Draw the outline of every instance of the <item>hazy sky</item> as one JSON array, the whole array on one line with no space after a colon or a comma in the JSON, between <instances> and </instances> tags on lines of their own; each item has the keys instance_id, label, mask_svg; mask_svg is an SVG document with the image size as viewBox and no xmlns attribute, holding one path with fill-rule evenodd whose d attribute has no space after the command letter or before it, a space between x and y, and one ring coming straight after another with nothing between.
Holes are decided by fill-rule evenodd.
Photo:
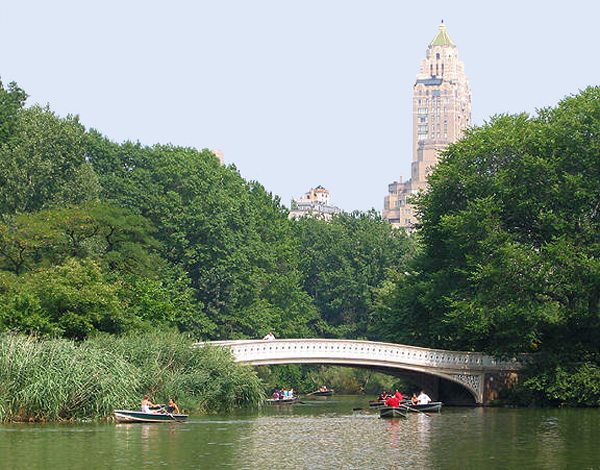
<instances>
[{"instance_id":1,"label":"hazy sky","mask_svg":"<svg viewBox=\"0 0 600 470\"><path fill-rule=\"evenodd\" d=\"M223 150L226 164L234 164L246 180L257 180L289 207L289 200L320 184L330 190L332 203L347 211L375 209L381 211L388 184L410 174L411 149L412 87L428 45L437 33L442 18L458 50L471 86L473 121L478 126L495 114L533 113L591 85L599 85L598 31L600 4L597 0L558 2L531 0L478 1L324 0L172 0L168 1L136 0L22 0L3 3L0 20L0 76L5 85L14 80L30 95L28 104L48 104L58 115L78 114L85 127L96 129L115 142L130 140L149 145L160 143Z\"/></svg>"}]
</instances>

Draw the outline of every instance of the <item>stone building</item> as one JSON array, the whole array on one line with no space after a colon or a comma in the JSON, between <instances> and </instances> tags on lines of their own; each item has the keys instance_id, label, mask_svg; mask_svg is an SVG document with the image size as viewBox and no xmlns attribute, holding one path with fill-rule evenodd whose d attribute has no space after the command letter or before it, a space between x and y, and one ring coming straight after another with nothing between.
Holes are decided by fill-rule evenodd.
<instances>
[{"instance_id":1,"label":"stone building","mask_svg":"<svg viewBox=\"0 0 600 470\"><path fill-rule=\"evenodd\" d=\"M320 185L315 188L312 188L300 198L292 200L291 209L288 216L290 219L302 217L311 217L320 218L326 220L330 220L332 216L340 213L341 211L338 207L330 205L330 192Z\"/></svg>"},{"instance_id":2,"label":"stone building","mask_svg":"<svg viewBox=\"0 0 600 470\"><path fill-rule=\"evenodd\" d=\"M429 45L413 88L413 150L410 179L403 182L402 178L388 185L388 193L384 201L383 217L392 223L394 227L412 231L417 220L414 206L408 202L407 198L427 188L427 177L439 159L439 151L462 136L463 130L471 125L471 94L468 80L465 74L463 62L458 59L458 50L446 31L443 21L437 35Z\"/></svg>"}]
</instances>

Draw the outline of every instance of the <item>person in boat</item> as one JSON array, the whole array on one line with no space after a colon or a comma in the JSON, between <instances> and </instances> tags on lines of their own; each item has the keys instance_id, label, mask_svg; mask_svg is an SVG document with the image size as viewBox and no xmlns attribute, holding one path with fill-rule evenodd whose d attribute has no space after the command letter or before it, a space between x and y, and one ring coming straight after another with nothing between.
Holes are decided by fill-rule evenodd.
<instances>
[{"instance_id":1,"label":"person in boat","mask_svg":"<svg viewBox=\"0 0 600 470\"><path fill-rule=\"evenodd\" d=\"M400 393L398 389L396 389L396 391L394 395L396 397L397 397L401 402L404 398L401 392Z\"/></svg>"},{"instance_id":2,"label":"person in boat","mask_svg":"<svg viewBox=\"0 0 600 470\"><path fill-rule=\"evenodd\" d=\"M175 402L173 398L169 398L168 405L166 409L167 413L172 414L180 414L180 411L177 404Z\"/></svg>"},{"instance_id":3,"label":"person in boat","mask_svg":"<svg viewBox=\"0 0 600 470\"><path fill-rule=\"evenodd\" d=\"M385 404L386 406L391 407L398 408L400 405L400 400L395 394L386 399Z\"/></svg>"},{"instance_id":4,"label":"person in boat","mask_svg":"<svg viewBox=\"0 0 600 470\"><path fill-rule=\"evenodd\" d=\"M319 388L319 392L327 392L328 390L327 386L323 385Z\"/></svg>"},{"instance_id":5,"label":"person in boat","mask_svg":"<svg viewBox=\"0 0 600 470\"><path fill-rule=\"evenodd\" d=\"M423 391L422 390L417 398L419 406L420 405L427 404L431 402L432 401L430 397Z\"/></svg>"},{"instance_id":6,"label":"person in boat","mask_svg":"<svg viewBox=\"0 0 600 470\"><path fill-rule=\"evenodd\" d=\"M379 399L380 400L386 400L388 397L389 396L385 390L380 394Z\"/></svg>"},{"instance_id":7,"label":"person in boat","mask_svg":"<svg viewBox=\"0 0 600 470\"><path fill-rule=\"evenodd\" d=\"M414 405L418 404L418 397L416 393L413 393L413 394L410 400L412 405Z\"/></svg>"},{"instance_id":8,"label":"person in boat","mask_svg":"<svg viewBox=\"0 0 600 470\"><path fill-rule=\"evenodd\" d=\"M273 393L272 397L274 400L278 400L280 397L280 395L278 391L276 389Z\"/></svg>"},{"instance_id":9,"label":"person in boat","mask_svg":"<svg viewBox=\"0 0 600 470\"><path fill-rule=\"evenodd\" d=\"M141 402L141 408L142 412L147 413L154 413L155 411L156 410L160 408L160 406L152 403L150 400L148 395L144 395L143 399Z\"/></svg>"}]
</instances>

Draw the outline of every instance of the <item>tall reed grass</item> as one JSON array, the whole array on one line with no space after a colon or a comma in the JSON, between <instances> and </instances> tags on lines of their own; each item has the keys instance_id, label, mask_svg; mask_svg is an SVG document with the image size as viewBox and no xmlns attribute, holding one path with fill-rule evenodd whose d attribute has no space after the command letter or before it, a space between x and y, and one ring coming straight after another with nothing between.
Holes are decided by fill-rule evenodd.
<instances>
[{"instance_id":1,"label":"tall reed grass","mask_svg":"<svg viewBox=\"0 0 600 470\"><path fill-rule=\"evenodd\" d=\"M212 347L191 348L191 338L177 333L165 332L118 337L110 335L101 335L79 343L61 339L39 339L12 333L0 334L0 421L50 421L96 419L109 417L115 408L138 408L142 396L148 393L154 402L166 402L169 397L175 398L180 407L190 412L226 411L236 406L257 404L265 392L260 381L251 369L234 363L228 351Z\"/></svg>"}]
</instances>

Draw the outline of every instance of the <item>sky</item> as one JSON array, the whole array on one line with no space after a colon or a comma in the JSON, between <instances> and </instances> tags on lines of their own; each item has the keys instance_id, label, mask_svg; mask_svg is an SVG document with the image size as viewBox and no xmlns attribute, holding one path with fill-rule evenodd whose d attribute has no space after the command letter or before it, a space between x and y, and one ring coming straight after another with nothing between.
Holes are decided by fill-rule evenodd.
<instances>
[{"instance_id":1,"label":"sky","mask_svg":"<svg viewBox=\"0 0 600 470\"><path fill-rule=\"evenodd\" d=\"M319 184L330 191L331 203L346 211L382 210L389 183L409 178L412 155L412 88L428 45L437 34L442 19L458 51L471 85L473 123L480 126L497 114L533 113L600 82L597 27L600 16L600 3L595 0L572 0L567 3L530 0L491 2L462 0L415 2L396 0L168 0L20 0L2 4L0 19L0 76L5 86L13 80L30 95L27 105L47 105L59 116L78 115L85 128L97 130L114 142L134 141L145 145L164 144L223 151L226 165L235 165L243 178L259 182L285 205Z\"/></svg>"}]
</instances>

